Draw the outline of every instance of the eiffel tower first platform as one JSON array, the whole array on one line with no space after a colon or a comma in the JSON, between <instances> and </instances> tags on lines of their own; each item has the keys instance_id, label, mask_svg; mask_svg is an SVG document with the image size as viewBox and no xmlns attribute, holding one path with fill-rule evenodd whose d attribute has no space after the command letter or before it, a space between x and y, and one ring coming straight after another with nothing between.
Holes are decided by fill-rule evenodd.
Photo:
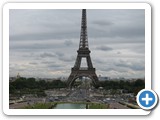
<instances>
[{"instance_id":1,"label":"eiffel tower first platform","mask_svg":"<svg viewBox=\"0 0 160 120\"><path fill-rule=\"evenodd\" d=\"M81 30L80 41L79 46L79 50L78 48L77 53L78 53L75 64L73 68L71 68L71 73L67 81L68 87L72 87L76 79L84 76L87 77L89 77L92 81L94 87L97 88L99 85L98 78L95 71L97 70L94 68L93 67L90 55L91 51L90 52L88 44L87 27L87 22L86 13L86 9L83 9L82 12ZM81 65L82 58L86 58L87 66L88 67L83 67L79 66Z\"/></svg>"}]
</instances>

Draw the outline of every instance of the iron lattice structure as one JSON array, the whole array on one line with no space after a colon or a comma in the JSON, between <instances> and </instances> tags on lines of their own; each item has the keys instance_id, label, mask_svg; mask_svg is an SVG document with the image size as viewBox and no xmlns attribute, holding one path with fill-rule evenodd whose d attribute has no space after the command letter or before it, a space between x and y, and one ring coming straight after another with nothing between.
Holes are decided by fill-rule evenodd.
<instances>
[{"instance_id":1,"label":"iron lattice structure","mask_svg":"<svg viewBox=\"0 0 160 120\"><path fill-rule=\"evenodd\" d=\"M81 30L80 41L79 46L79 50L78 48L77 53L78 53L75 64L73 68L71 68L71 73L69 77L68 78L67 83L69 87L72 87L74 83L74 81L78 78L85 76L85 77L89 77L92 81L93 85L97 88L99 86L98 83L98 78L95 71L97 70L94 68L93 67L90 55L91 51L89 49L88 43L87 28L87 24L86 9L83 9L82 12ZM87 66L88 67L81 67L81 64L82 58L86 58Z\"/></svg>"}]
</instances>

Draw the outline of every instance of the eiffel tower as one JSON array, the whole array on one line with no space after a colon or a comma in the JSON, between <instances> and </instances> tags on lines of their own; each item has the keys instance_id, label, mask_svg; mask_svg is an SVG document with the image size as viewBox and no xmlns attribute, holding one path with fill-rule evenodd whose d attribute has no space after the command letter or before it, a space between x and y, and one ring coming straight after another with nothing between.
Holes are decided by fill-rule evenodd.
<instances>
[{"instance_id":1,"label":"eiffel tower","mask_svg":"<svg viewBox=\"0 0 160 120\"><path fill-rule=\"evenodd\" d=\"M95 72L97 70L94 68L93 67L90 55L91 51L90 52L88 44L87 27L87 22L86 13L86 9L83 9L82 12L81 30L80 41L79 46L79 50L78 48L77 53L78 53L75 64L73 68L71 68L71 73L69 77L68 78L67 83L69 87L72 87L74 83L74 81L78 78L85 76L85 77L89 77L92 81L94 87L97 88L99 86L98 83L98 78ZM82 59L82 58L86 58L87 66L88 67L80 67Z\"/></svg>"}]
</instances>

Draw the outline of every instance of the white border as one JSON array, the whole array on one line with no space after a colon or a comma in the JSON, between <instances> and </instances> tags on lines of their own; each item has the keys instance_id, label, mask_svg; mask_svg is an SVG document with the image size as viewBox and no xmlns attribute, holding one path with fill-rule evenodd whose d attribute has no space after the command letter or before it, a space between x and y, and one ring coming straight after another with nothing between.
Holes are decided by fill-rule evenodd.
<instances>
[{"instance_id":1,"label":"white border","mask_svg":"<svg viewBox=\"0 0 160 120\"><path fill-rule=\"evenodd\" d=\"M78 109L38 109L9 109L9 9L145 9L145 89L151 89L151 7L149 4L145 3L8 3L4 5L3 10L3 112L7 115L147 115L151 112L149 111L145 111L141 109L88 109L84 110Z\"/></svg>"}]
</instances>

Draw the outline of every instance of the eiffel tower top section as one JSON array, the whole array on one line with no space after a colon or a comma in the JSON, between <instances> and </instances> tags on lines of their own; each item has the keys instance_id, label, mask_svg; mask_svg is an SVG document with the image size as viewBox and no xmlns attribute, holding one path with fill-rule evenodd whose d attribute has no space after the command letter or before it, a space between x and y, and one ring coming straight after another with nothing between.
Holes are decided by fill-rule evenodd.
<instances>
[{"instance_id":1,"label":"eiffel tower top section","mask_svg":"<svg viewBox=\"0 0 160 120\"><path fill-rule=\"evenodd\" d=\"M86 14L87 16L86 11L86 9L82 9L82 15L81 28L81 32L80 39L79 50L82 49L88 49L88 42L87 29L87 19Z\"/></svg>"}]
</instances>

